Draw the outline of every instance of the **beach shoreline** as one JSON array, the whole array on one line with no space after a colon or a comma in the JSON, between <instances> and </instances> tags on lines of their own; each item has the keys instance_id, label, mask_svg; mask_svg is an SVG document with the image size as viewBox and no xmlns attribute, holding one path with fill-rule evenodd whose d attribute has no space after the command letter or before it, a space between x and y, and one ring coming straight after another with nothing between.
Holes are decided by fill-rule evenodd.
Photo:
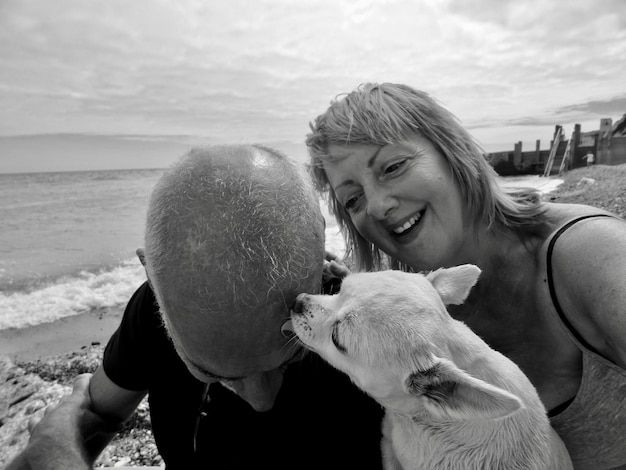
<instances>
[{"instance_id":1,"label":"beach shoreline","mask_svg":"<svg viewBox=\"0 0 626 470\"><path fill-rule=\"evenodd\" d=\"M17 362L38 360L78 351L94 345L105 344L119 325L122 315L123 307L114 307L105 309L97 309L81 314L64 317L54 321L21 328L12 328L0 330L0 356L6 356Z\"/></svg>"},{"instance_id":2,"label":"beach shoreline","mask_svg":"<svg viewBox=\"0 0 626 470\"><path fill-rule=\"evenodd\" d=\"M17 362L41 360L79 351L93 345L104 345L118 326L123 312L123 306L95 309L85 313L63 317L55 321L17 328L0 329L0 356L6 356ZM504 185L516 187L534 187L544 194L552 192L562 183L562 179L553 177L541 178L535 174L523 177L508 178L502 181Z\"/></svg>"}]
</instances>

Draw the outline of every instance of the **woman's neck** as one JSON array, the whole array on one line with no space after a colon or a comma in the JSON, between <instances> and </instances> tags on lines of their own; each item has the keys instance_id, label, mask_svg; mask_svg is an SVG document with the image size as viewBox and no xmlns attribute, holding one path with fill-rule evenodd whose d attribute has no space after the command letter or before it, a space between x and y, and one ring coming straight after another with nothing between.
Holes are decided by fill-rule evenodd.
<instances>
[{"instance_id":1,"label":"woman's neck","mask_svg":"<svg viewBox=\"0 0 626 470\"><path fill-rule=\"evenodd\" d=\"M465 242L457 252L448 257L446 268L462 264L475 264L485 273L481 277L485 277L491 273L496 273L505 267L512 256L524 258L528 256L534 257L534 253L541 241L534 237L509 228L498 226L487 227L484 223L468 230L468 235Z\"/></svg>"}]
</instances>

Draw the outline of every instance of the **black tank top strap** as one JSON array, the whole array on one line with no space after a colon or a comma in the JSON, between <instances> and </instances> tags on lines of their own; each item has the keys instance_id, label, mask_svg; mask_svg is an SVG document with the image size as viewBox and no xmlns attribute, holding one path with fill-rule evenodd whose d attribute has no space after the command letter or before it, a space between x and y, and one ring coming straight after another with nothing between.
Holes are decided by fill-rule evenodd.
<instances>
[{"instance_id":1,"label":"black tank top strap","mask_svg":"<svg viewBox=\"0 0 626 470\"><path fill-rule=\"evenodd\" d=\"M549 242L547 250L547 277L549 290L551 299L556 311L563 323L579 343L586 348L596 353L595 349L590 346L574 328L565 315L558 301L554 285L552 266L552 256L555 244L558 238L573 225L585 219L600 217L615 217L609 214L591 214L576 218L571 220L563 226L554 234Z\"/></svg>"}]
</instances>

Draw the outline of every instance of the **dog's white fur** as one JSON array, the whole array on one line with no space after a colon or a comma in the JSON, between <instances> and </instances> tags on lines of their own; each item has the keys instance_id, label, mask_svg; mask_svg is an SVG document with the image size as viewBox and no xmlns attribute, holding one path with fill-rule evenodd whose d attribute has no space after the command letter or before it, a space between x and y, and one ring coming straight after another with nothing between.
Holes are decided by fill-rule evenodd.
<instances>
[{"instance_id":1,"label":"dog's white fur","mask_svg":"<svg viewBox=\"0 0 626 470\"><path fill-rule=\"evenodd\" d=\"M300 294L291 315L295 331L301 341L335 367L349 375L353 382L387 409L383 425L383 464L386 469L571 469L572 465L564 444L550 425L545 410L533 385L512 361L492 349L463 323L451 318L444 305L463 303L481 271L471 264L456 267L434 271L427 275L391 271L350 274L344 279L340 292L332 296Z\"/></svg>"}]
</instances>

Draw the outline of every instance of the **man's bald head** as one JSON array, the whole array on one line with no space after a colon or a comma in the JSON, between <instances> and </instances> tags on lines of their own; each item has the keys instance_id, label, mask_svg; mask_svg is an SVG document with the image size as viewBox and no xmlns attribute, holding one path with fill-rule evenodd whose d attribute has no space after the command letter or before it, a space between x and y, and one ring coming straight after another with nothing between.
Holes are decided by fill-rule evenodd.
<instances>
[{"instance_id":1,"label":"man's bald head","mask_svg":"<svg viewBox=\"0 0 626 470\"><path fill-rule=\"evenodd\" d=\"M252 331L260 349L271 348L280 342L279 321L287 318L289 309L299 292L313 292L319 290L324 252L324 228L317 195L304 169L274 150L261 146L219 146L195 149L167 170L157 184L150 200L146 228L146 267L167 324L186 345L217 344L213 335L219 335L220 349L238 348L241 338L240 332Z\"/></svg>"}]
</instances>

